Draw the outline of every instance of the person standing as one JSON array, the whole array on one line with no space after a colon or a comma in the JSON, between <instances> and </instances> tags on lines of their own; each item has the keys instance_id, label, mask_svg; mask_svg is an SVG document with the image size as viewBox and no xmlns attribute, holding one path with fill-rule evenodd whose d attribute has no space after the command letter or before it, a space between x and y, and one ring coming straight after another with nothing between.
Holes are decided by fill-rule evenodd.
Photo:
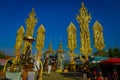
<instances>
[{"instance_id":1,"label":"person standing","mask_svg":"<svg viewBox=\"0 0 120 80\"><path fill-rule=\"evenodd\" d=\"M48 67L48 75L50 75L51 71L51 62L49 62Z\"/></svg>"}]
</instances>

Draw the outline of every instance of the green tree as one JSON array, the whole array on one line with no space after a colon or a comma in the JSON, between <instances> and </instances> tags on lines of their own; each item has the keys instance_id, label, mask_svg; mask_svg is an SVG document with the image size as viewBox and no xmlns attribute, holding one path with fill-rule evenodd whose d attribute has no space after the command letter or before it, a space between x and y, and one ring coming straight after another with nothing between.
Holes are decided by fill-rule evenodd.
<instances>
[{"instance_id":1,"label":"green tree","mask_svg":"<svg viewBox=\"0 0 120 80\"><path fill-rule=\"evenodd\" d=\"M119 51L118 57L120 58L120 48Z\"/></svg>"},{"instance_id":2,"label":"green tree","mask_svg":"<svg viewBox=\"0 0 120 80\"><path fill-rule=\"evenodd\" d=\"M114 49L110 48L109 47L108 52L109 57L113 57L114 55L113 54L113 50Z\"/></svg>"},{"instance_id":3,"label":"green tree","mask_svg":"<svg viewBox=\"0 0 120 80\"><path fill-rule=\"evenodd\" d=\"M108 53L104 50L100 50L102 51L97 51L92 55L95 56L108 56Z\"/></svg>"},{"instance_id":4,"label":"green tree","mask_svg":"<svg viewBox=\"0 0 120 80\"><path fill-rule=\"evenodd\" d=\"M4 57L6 56L4 51L0 51L0 58L2 59L6 58Z\"/></svg>"},{"instance_id":5,"label":"green tree","mask_svg":"<svg viewBox=\"0 0 120 80\"><path fill-rule=\"evenodd\" d=\"M120 49L118 48L112 48L114 49L110 48L108 50L109 57L120 57Z\"/></svg>"},{"instance_id":6,"label":"green tree","mask_svg":"<svg viewBox=\"0 0 120 80\"><path fill-rule=\"evenodd\" d=\"M114 57L119 57L120 51L120 49L118 48L114 48L113 51Z\"/></svg>"}]
</instances>

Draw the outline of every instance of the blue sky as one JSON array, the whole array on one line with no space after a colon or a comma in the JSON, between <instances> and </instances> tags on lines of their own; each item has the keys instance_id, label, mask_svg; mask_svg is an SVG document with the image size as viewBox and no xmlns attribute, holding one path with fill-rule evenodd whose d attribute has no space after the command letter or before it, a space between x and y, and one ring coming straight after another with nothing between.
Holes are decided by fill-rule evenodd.
<instances>
[{"instance_id":1,"label":"blue sky","mask_svg":"<svg viewBox=\"0 0 120 80\"><path fill-rule=\"evenodd\" d=\"M15 42L16 38L16 33L19 27L22 25L26 28L25 23L26 18L28 18L28 14L31 12L32 8L34 8L38 19L38 22L34 30L34 39L36 36L36 32L38 28L41 24L43 24L46 30L45 46L44 50L46 50L47 49L50 42L50 37L52 40L53 48L55 51L58 47L60 40L60 38L62 38L63 46L65 50L68 50L67 45L67 27L69 26L70 22L73 22L77 29L77 46L78 46L75 51L75 53L79 54L81 52L79 51L80 45L80 30L79 25L76 20L76 14L79 14L79 10L81 6L81 4L83 1L88 10L91 15L92 19L89 26L90 30L91 44L91 48L92 46L94 52L96 50L93 46L93 36L92 27L95 21L98 20L103 27L104 38L106 47L105 46L105 50L106 50L111 47L114 48L114 47L118 47L120 48L120 7L120 1L118 0L1 0L0 3L0 50L5 51L6 51L7 54L13 55ZM35 47L35 43L33 43L33 53L37 52L36 51L34 45Z\"/></svg>"}]
</instances>

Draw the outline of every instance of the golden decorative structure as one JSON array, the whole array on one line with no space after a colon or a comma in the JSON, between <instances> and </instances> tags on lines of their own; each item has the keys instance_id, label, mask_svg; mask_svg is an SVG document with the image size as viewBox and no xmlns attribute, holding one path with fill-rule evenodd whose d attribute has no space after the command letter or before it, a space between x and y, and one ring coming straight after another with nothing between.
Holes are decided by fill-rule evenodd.
<instances>
[{"instance_id":1,"label":"golden decorative structure","mask_svg":"<svg viewBox=\"0 0 120 80\"><path fill-rule=\"evenodd\" d=\"M70 54L69 52L70 58L70 64L74 66L70 67L74 70L75 70L75 63L76 63L74 59L75 55L74 57L74 50L77 46L76 41L76 28L72 22L71 22L68 28L67 27L68 39L68 47L70 50Z\"/></svg>"},{"instance_id":2,"label":"golden decorative structure","mask_svg":"<svg viewBox=\"0 0 120 80\"><path fill-rule=\"evenodd\" d=\"M15 51L20 51L20 50L22 47L23 39L25 30L24 29L22 25L18 30L17 33L16 41L15 46Z\"/></svg>"},{"instance_id":3,"label":"golden decorative structure","mask_svg":"<svg viewBox=\"0 0 120 80\"><path fill-rule=\"evenodd\" d=\"M104 42L103 33L103 29L101 25L98 21L96 21L93 26L94 40L94 47L97 48L98 51L100 51L105 47Z\"/></svg>"},{"instance_id":4,"label":"golden decorative structure","mask_svg":"<svg viewBox=\"0 0 120 80\"><path fill-rule=\"evenodd\" d=\"M76 40L76 29L75 25L71 22L68 28L67 27L68 39L68 48L73 52L76 47L77 47Z\"/></svg>"},{"instance_id":5,"label":"golden decorative structure","mask_svg":"<svg viewBox=\"0 0 120 80\"><path fill-rule=\"evenodd\" d=\"M78 22L80 25L80 31L81 45L80 51L86 58L87 60L89 55L92 51L92 48L90 46L90 36L89 27L89 23L91 19L91 17L84 5L84 3L82 3L82 7L80 9L80 14L76 16L78 17L76 18Z\"/></svg>"},{"instance_id":6,"label":"golden decorative structure","mask_svg":"<svg viewBox=\"0 0 120 80\"><path fill-rule=\"evenodd\" d=\"M44 52L44 60L43 65L44 63L44 69L45 71L48 70L48 64L51 59L50 60L50 56L54 54L54 50L52 48L52 42L50 38L50 43L47 50ZM52 68L53 70L53 67Z\"/></svg>"},{"instance_id":7,"label":"golden decorative structure","mask_svg":"<svg viewBox=\"0 0 120 80\"><path fill-rule=\"evenodd\" d=\"M36 45L37 53L37 62L38 60L41 66L41 70L39 75L39 77L40 75L39 80L42 80L42 75L43 69L43 65L41 61L42 53L42 51L41 51L44 47L45 33L45 29L43 25L41 24L37 31Z\"/></svg>"},{"instance_id":8,"label":"golden decorative structure","mask_svg":"<svg viewBox=\"0 0 120 80\"><path fill-rule=\"evenodd\" d=\"M41 50L44 48L44 44L45 36L45 29L43 25L41 24L37 31L36 46L36 48L38 52L39 57L40 56L42 56ZM40 60L41 60L41 59L40 58Z\"/></svg>"},{"instance_id":9,"label":"golden decorative structure","mask_svg":"<svg viewBox=\"0 0 120 80\"><path fill-rule=\"evenodd\" d=\"M50 38L50 43L48 48L45 52L44 54L45 58L45 59L49 58L50 54L54 54L54 50L52 48L52 42Z\"/></svg>"},{"instance_id":10,"label":"golden decorative structure","mask_svg":"<svg viewBox=\"0 0 120 80\"><path fill-rule=\"evenodd\" d=\"M5 62L3 70L4 72L7 71L7 65L8 61L12 60L13 62L15 58L11 58L9 59Z\"/></svg>"},{"instance_id":11,"label":"golden decorative structure","mask_svg":"<svg viewBox=\"0 0 120 80\"><path fill-rule=\"evenodd\" d=\"M23 26L21 26L17 32L17 35L15 47L15 58L11 58L8 60L7 61L4 66L4 69L2 70L6 71L7 69L7 65L10 60L14 61L13 62L12 66L11 64L10 67L11 68L16 69L16 63L20 61L20 50L22 47L23 40L25 40L23 48L23 53L25 54L28 46L30 46L30 51L32 48L32 43L34 40L33 38L34 28L37 22L35 10L34 12L34 7L29 15L29 17L26 21L26 28L27 26L26 30L26 34L24 37L24 31L25 33ZM41 55L42 55L41 51L44 46L45 34L45 29L43 25L41 25L38 30L37 33L36 44L36 48L38 52L36 59L36 61L39 61L40 68L39 79L37 80L42 80L43 66L42 62L41 61ZM28 54L27 55L27 57L29 57ZM26 58L26 55L24 55L25 56Z\"/></svg>"},{"instance_id":12,"label":"golden decorative structure","mask_svg":"<svg viewBox=\"0 0 120 80\"><path fill-rule=\"evenodd\" d=\"M29 17L30 18L26 19L26 28L27 26L26 30L26 34L25 38L31 39L32 41L33 38L34 28L37 22L36 14L34 10L34 7L29 15ZM28 45L29 45L32 50L32 46L31 41L27 41L27 39L24 43L23 53L25 54L26 49Z\"/></svg>"},{"instance_id":13,"label":"golden decorative structure","mask_svg":"<svg viewBox=\"0 0 120 80\"><path fill-rule=\"evenodd\" d=\"M59 47L57 51L58 55L60 53L64 53L63 47L62 44L62 38L60 41Z\"/></svg>"},{"instance_id":14,"label":"golden decorative structure","mask_svg":"<svg viewBox=\"0 0 120 80\"><path fill-rule=\"evenodd\" d=\"M64 52L62 44L62 38L60 41L59 47L57 51L57 55L58 57L57 62L58 60L57 71L55 72L62 72L63 68L64 63L63 65L63 63L65 58L64 56Z\"/></svg>"},{"instance_id":15,"label":"golden decorative structure","mask_svg":"<svg viewBox=\"0 0 120 80\"><path fill-rule=\"evenodd\" d=\"M24 34L25 31L22 25L18 30L17 33L16 41L15 46L15 55L16 59L18 59L19 61L20 57L20 50L22 47Z\"/></svg>"}]
</instances>

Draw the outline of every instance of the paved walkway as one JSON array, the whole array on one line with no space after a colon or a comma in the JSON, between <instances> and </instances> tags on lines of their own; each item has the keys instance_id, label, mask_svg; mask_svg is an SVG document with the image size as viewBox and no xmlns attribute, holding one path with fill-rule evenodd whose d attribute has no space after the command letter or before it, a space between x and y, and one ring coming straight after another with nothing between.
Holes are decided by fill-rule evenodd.
<instances>
[{"instance_id":1,"label":"paved walkway","mask_svg":"<svg viewBox=\"0 0 120 80\"><path fill-rule=\"evenodd\" d=\"M46 71L45 73L44 71L43 76L43 80L82 80L80 73L72 72L66 73L62 73L52 72L49 76Z\"/></svg>"}]
</instances>

